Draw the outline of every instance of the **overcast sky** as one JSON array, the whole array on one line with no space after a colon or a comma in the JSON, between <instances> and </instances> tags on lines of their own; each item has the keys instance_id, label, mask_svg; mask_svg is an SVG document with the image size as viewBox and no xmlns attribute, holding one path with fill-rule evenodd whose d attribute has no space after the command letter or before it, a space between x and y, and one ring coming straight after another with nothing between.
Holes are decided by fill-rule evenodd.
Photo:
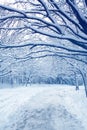
<instances>
[{"instance_id":1,"label":"overcast sky","mask_svg":"<svg viewBox=\"0 0 87 130\"><path fill-rule=\"evenodd\" d=\"M2 3L9 2L9 0L0 0L0 5Z\"/></svg>"},{"instance_id":2,"label":"overcast sky","mask_svg":"<svg viewBox=\"0 0 87 130\"><path fill-rule=\"evenodd\" d=\"M0 0L0 4L12 2L15 0Z\"/></svg>"}]
</instances>

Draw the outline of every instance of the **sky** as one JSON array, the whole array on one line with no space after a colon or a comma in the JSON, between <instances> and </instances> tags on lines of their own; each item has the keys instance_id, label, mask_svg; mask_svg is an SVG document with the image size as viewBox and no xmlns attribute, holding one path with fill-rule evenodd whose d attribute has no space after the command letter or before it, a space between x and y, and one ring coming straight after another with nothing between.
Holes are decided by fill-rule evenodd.
<instances>
[{"instance_id":1,"label":"sky","mask_svg":"<svg viewBox=\"0 0 87 130\"><path fill-rule=\"evenodd\" d=\"M11 2L15 1L13 0L0 0L0 4Z\"/></svg>"}]
</instances>

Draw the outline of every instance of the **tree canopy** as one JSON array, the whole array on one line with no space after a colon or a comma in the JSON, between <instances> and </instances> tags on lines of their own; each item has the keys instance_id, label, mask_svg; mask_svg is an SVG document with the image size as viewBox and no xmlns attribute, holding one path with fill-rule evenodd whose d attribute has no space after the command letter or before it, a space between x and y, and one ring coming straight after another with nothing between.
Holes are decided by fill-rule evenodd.
<instances>
[{"instance_id":1,"label":"tree canopy","mask_svg":"<svg viewBox=\"0 0 87 130\"><path fill-rule=\"evenodd\" d=\"M0 72L2 77L6 74L12 73L11 68L11 66L17 65L21 62L23 63L29 60L33 59L40 59L46 57L55 57L55 60L55 61L58 60L56 57L59 57L59 59L63 58L66 62L68 65L69 63L68 69L74 68L71 70L77 74L81 72L85 73L84 74L83 78L84 77L86 72L87 58L87 1L85 0L32 0L15 0L12 2L1 4L0 2L0 59ZM5 68L10 68L11 69L7 69ZM72 71L70 70L69 70L70 73ZM76 62L79 61L79 63ZM76 70L77 68L78 72Z\"/></svg>"}]
</instances>

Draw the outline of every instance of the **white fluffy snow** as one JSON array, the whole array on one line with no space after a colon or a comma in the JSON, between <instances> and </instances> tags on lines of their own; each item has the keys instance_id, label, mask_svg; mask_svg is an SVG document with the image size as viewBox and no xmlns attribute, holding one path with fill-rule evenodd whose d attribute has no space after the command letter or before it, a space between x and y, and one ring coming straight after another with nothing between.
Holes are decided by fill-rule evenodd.
<instances>
[{"instance_id":1,"label":"white fluffy snow","mask_svg":"<svg viewBox=\"0 0 87 130\"><path fill-rule=\"evenodd\" d=\"M82 88L81 86L79 91L75 91L75 87L55 85L33 85L26 87L10 88L0 89L0 130L87 130L87 101L83 87Z\"/></svg>"}]
</instances>

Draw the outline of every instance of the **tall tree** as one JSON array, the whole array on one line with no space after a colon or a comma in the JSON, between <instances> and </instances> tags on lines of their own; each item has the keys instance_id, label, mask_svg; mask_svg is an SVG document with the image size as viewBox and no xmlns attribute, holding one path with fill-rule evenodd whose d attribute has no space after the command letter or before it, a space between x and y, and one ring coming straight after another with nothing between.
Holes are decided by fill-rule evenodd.
<instances>
[{"instance_id":1,"label":"tall tree","mask_svg":"<svg viewBox=\"0 0 87 130\"><path fill-rule=\"evenodd\" d=\"M5 13L1 15L0 20L0 29L3 30L16 30L14 31L21 30L27 30L32 34L38 34L43 35L48 37L57 39L66 40L73 44L74 45L81 47L83 49L87 50L87 17L86 8L87 4L86 0L80 1L82 0L67 0L61 1L63 0L58 1L54 0L31 0L24 0L26 1L20 0L16 0L12 7L11 6L1 5L0 3L0 10ZM19 5L21 5L21 9L18 9ZM12 24L14 23L14 20L16 24ZM68 45L67 48L70 48ZM14 9L14 5L15 3L15 7ZM9 23L10 21L11 23L10 25ZM25 5L24 7L22 6ZM3 22L3 27L2 25ZM7 25L9 24L9 26ZM57 43L56 44L57 46ZM83 51L84 53L84 50Z\"/></svg>"}]
</instances>

